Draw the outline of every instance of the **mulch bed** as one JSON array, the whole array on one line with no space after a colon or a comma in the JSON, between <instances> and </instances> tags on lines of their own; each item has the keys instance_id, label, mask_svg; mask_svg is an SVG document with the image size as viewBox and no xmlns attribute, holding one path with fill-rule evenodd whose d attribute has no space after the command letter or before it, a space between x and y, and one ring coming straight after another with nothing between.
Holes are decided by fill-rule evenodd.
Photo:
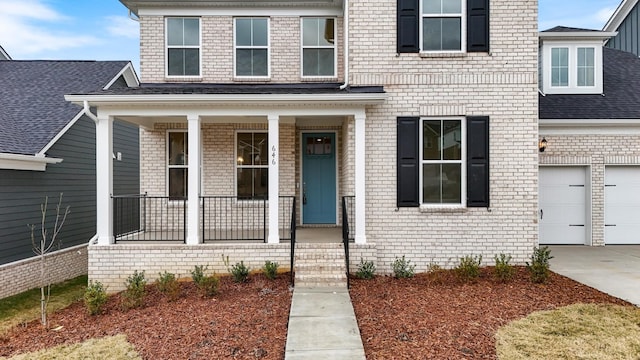
<instances>
[{"instance_id":1,"label":"mulch bed","mask_svg":"<svg viewBox=\"0 0 640 360\"><path fill-rule=\"evenodd\" d=\"M81 301L50 316L51 327L64 326L60 331L44 330L37 321L16 328L9 334L0 338L0 357L111 335L124 333L144 359L283 359L284 355L291 296L288 274L283 274L273 282L256 273L246 284L236 284L228 277L222 277L220 294L212 298L202 298L191 282L182 283L182 298L172 303L150 285L144 308L125 311L121 310L119 295L112 296L102 315L90 317ZM500 326L538 310L547 310L575 303L609 303L629 305L625 302L556 274L544 286L531 283L525 268L518 268L516 278L507 284L493 280L490 268L484 268L480 280L473 284L464 284L457 280L450 271L441 273L438 279L423 273L411 279L396 279L386 276L379 276L372 280L352 280L350 292L368 359L492 359L496 357L494 335Z\"/></svg>"},{"instance_id":2,"label":"mulch bed","mask_svg":"<svg viewBox=\"0 0 640 360\"><path fill-rule=\"evenodd\" d=\"M366 353L368 359L496 359L495 334L500 326L539 310L548 310L575 303L610 303L622 305L631 304L593 289L558 274L552 273L550 280L544 285L530 283L526 268L519 267L513 281L501 283L493 279L491 268L482 269L481 277L475 284L465 284L455 278L451 271L441 273L436 277L421 273L412 279L396 279L386 276L379 276L372 280L352 280L350 292Z\"/></svg>"}]
</instances>

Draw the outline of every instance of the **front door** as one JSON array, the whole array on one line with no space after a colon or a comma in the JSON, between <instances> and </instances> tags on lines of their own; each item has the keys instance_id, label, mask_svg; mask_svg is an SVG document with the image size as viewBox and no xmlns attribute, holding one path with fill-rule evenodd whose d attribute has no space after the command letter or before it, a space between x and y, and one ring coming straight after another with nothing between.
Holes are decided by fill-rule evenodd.
<instances>
[{"instance_id":1,"label":"front door","mask_svg":"<svg viewBox=\"0 0 640 360\"><path fill-rule=\"evenodd\" d=\"M304 133L302 137L303 165L303 185L302 189L303 193L303 224L336 224L336 176L335 133Z\"/></svg>"}]
</instances>

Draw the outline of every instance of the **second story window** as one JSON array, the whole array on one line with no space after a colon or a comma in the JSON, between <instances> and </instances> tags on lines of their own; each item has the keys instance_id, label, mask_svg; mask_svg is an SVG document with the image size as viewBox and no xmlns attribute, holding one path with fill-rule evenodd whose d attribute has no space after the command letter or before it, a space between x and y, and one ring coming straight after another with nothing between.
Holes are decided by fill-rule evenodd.
<instances>
[{"instance_id":1,"label":"second story window","mask_svg":"<svg viewBox=\"0 0 640 360\"><path fill-rule=\"evenodd\" d=\"M465 47L464 45L465 23L463 14L464 8L463 0L422 0L422 51L462 51Z\"/></svg>"},{"instance_id":2,"label":"second story window","mask_svg":"<svg viewBox=\"0 0 640 360\"><path fill-rule=\"evenodd\" d=\"M335 76L336 52L335 29L335 22L333 18L302 18L302 76L307 77L320 76L327 77L331 77Z\"/></svg>"},{"instance_id":3,"label":"second story window","mask_svg":"<svg viewBox=\"0 0 640 360\"><path fill-rule=\"evenodd\" d=\"M269 22L267 18L235 18L235 76L242 77L269 77Z\"/></svg>"},{"instance_id":4,"label":"second story window","mask_svg":"<svg viewBox=\"0 0 640 360\"><path fill-rule=\"evenodd\" d=\"M200 76L200 20L197 18L166 18L166 41L167 51L166 55L167 61L167 76Z\"/></svg>"},{"instance_id":5,"label":"second story window","mask_svg":"<svg viewBox=\"0 0 640 360\"><path fill-rule=\"evenodd\" d=\"M594 86L595 70L595 48L579 47L577 50L577 72L578 70L577 79L577 86L581 87L586 86Z\"/></svg>"},{"instance_id":6,"label":"second story window","mask_svg":"<svg viewBox=\"0 0 640 360\"><path fill-rule=\"evenodd\" d=\"M564 47L560 48L553 48L551 51L551 80L552 86L556 87L565 86L565 87L569 85L569 49Z\"/></svg>"}]
</instances>

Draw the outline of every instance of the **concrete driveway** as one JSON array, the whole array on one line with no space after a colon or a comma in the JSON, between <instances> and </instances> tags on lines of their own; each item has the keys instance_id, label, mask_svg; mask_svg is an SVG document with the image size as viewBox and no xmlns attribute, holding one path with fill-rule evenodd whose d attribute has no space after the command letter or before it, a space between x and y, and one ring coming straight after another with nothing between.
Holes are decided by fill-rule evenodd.
<instances>
[{"instance_id":1,"label":"concrete driveway","mask_svg":"<svg viewBox=\"0 0 640 360\"><path fill-rule=\"evenodd\" d=\"M565 276L606 293L640 306L640 245L610 245L603 247L596 247L573 245L575 246L561 246L555 245L549 247L554 258L550 260L550 266L552 271Z\"/></svg>"}]
</instances>

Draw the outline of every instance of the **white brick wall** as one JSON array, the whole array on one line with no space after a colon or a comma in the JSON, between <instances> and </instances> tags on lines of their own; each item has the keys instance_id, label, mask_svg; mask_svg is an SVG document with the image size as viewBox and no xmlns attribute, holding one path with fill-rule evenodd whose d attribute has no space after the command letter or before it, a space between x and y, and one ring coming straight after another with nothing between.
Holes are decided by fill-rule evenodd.
<instances>
[{"instance_id":1,"label":"white brick wall","mask_svg":"<svg viewBox=\"0 0 640 360\"><path fill-rule=\"evenodd\" d=\"M0 299L26 291L41 286L41 263L39 258L35 257L10 263L0 266L0 279L2 279L2 287L0 287ZM50 253L45 258L45 266L47 270L48 281L53 284L82 275L87 274L87 249L86 245L82 245Z\"/></svg>"},{"instance_id":2,"label":"white brick wall","mask_svg":"<svg viewBox=\"0 0 640 360\"><path fill-rule=\"evenodd\" d=\"M592 246L605 246L604 231L604 211L605 165L640 165L640 135L626 135L620 134L575 135L545 135L548 145L544 153L540 153L539 160L540 165L574 165L589 166L591 174L591 190Z\"/></svg>"}]
</instances>

